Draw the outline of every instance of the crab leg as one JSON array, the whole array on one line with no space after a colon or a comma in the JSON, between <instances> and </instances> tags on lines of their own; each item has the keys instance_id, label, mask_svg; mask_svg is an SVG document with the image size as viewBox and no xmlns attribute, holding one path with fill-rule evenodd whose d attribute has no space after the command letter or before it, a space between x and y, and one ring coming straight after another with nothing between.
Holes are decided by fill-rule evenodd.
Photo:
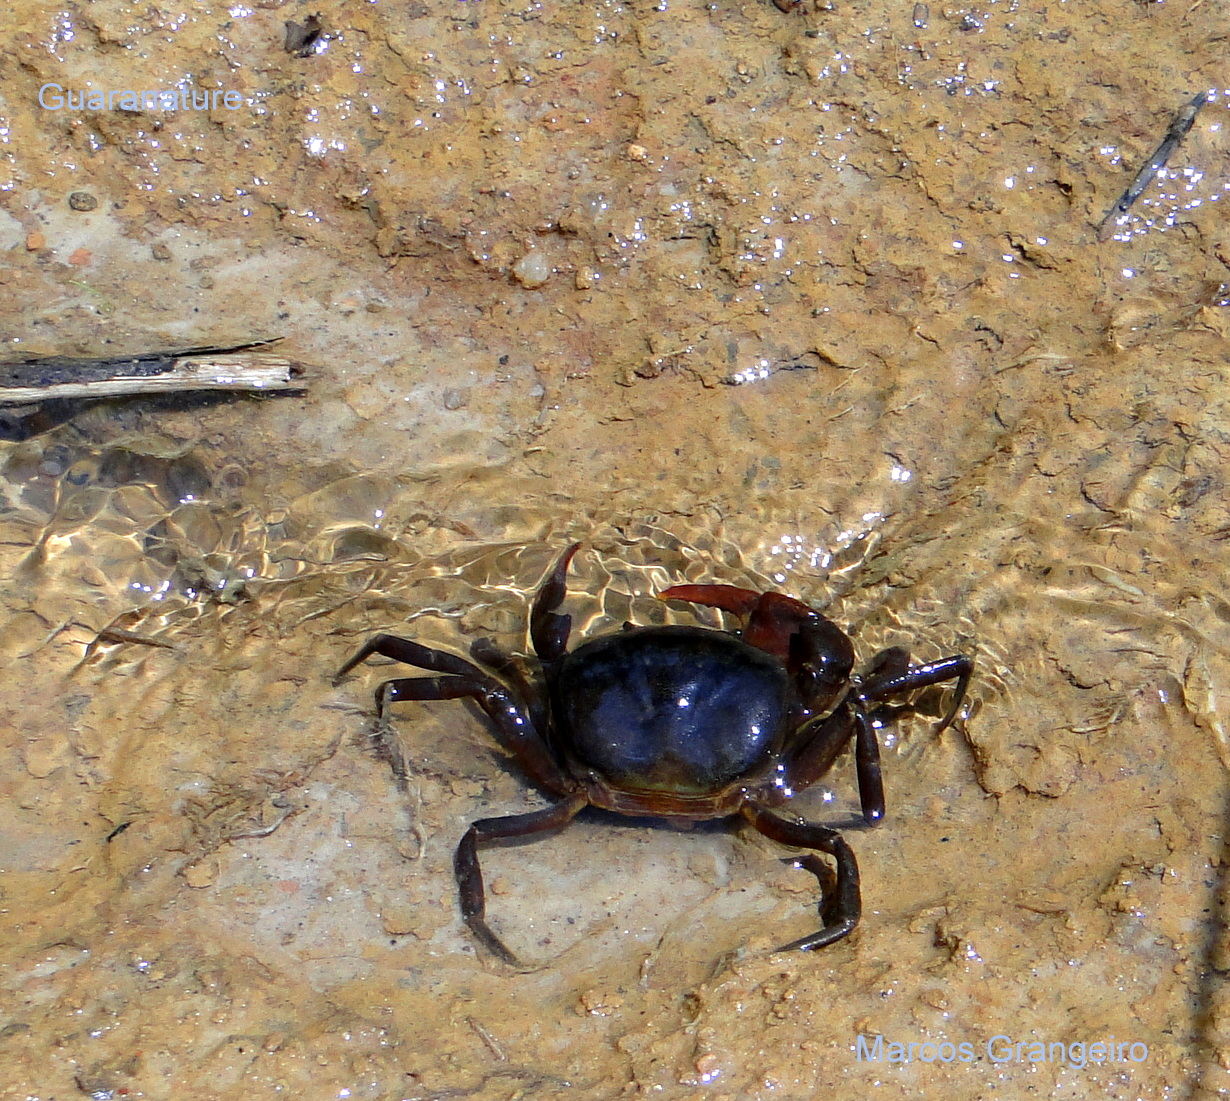
<instances>
[{"instance_id":1,"label":"crab leg","mask_svg":"<svg viewBox=\"0 0 1230 1101\"><path fill-rule=\"evenodd\" d=\"M863 816L868 825L875 825L883 819L885 812L885 798L880 759L880 748L877 735L871 720L861 706L855 705L853 709L855 728L855 756L856 774Z\"/></svg>"},{"instance_id":2,"label":"crab leg","mask_svg":"<svg viewBox=\"0 0 1230 1101\"><path fill-rule=\"evenodd\" d=\"M956 678L957 682L952 701L947 712L936 729L937 734L946 729L954 720L964 700L973 670L973 660L966 655L956 655L919 666L908 666L908 654L898 648L883 653L873 664L871 675L864 680L859 693L860 699L867 702L880 702L905 693ZM900 667L903 660L906 667Z\"/></svg>"},{"instance_id":3,"label":"crab leg","mask_svg":"<svg viewBox=\"0 0 1230 1101\"><path fill-rule=\"evenodd\" d=\"M487 949L506 963L519 967L521 963L488 926L485 919L485 891L478 855L479 848L504 840L557 831L567 825L589 801L583 792L576 792L563 801L541 810L519 815L478 820L471 825L461 840L455 856L454 868L460 894L460 903L463 919L476 937Z\"/></svg>"},{"instance_id":4,"label":"crab leg","mask_svg":"<svg viewBox=\"0 0 1230 1101\"><path fill-rule=\"evenodd\" d=\"M883 819L885 812L885 796L881 770L878 738L870 718L855 695L850 692L830 715L808 727L806 736L795 753L786 755L784 779L786 787L793 791L804 790L828 772L853 737L855 741L855 763L862 814L868 825L875 825ZM771 801L777 806L788 797L783 794Z\"/></svg>"},{"instance_id":5,"label":"crab leg","mask_svg":"<svg viewBox=\"0 0 1230 1101\"><path fill-rule=\"evenodd\" d=\"M381 634L373 637L338 671L335 682L373 653L419 668L447 675L421 678L401 678L383 682L376 690L377 711L381 719L388 704L406 700L422 701L471 698L491 719L501 744L514 755L534 782L544 789L558 795L571 792L576 787L559 766L533 722L528 705L519 699L514 692L466 659L395 636Z\"/></svg>"},{"instance_id":6,"label":"crab leg","mask_svg":"<svg viewBox=\"0 0 1230 1101\"><path fill-rule=\"evenodd\" d=\"M748 804L740 812L759 832L782 844L821 851L834 857L837 867L835 888L830 896L826 890L820 909L822 928L813 934L782 946L779 951L819 949L845 937L856 927L861 915L861 900L859 871L853 851L837 831L812 823L787 821L759 807ZM821 878L824 870L819 865L804 857L803 866Z\"/></svg>"}]
</instances>

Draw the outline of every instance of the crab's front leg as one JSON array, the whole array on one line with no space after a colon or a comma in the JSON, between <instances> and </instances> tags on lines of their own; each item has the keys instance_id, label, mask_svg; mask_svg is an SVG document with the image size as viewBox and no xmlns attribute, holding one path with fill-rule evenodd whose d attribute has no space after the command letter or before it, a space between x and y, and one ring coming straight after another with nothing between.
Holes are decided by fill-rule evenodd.
<instances>
[{"instance_id":1,"label":"crab's front leg","mask_svg":"<svg viewBox=\"0 0 1230 1101\"><path fill-rule=\"evenodd\" d=\"M776 784L766 799L775 804L785 801L791 793L806 789L826 774L853 737L856 772L862 815L869 826L879 823L885 815L885 797L880 760L879 744L874 725L854 693L850 693L830 714L803 729L794 745L783 758L780 784Z\"/></svg>"},{"instance_id":2,"label":"crab's front leg","mask_svg":"<svg viewBox=\"0 0 1230 1101\"><path fill-rule=\"evenodd\" d=\"M819 949L845 937L856 928L861 916L861 897L859 869L853 852L837 830L811 823L787 821L754 804L747 804L740 813L762 834L783 844L820 851L832 856L836 863L836 886L831 893L826 891L821 906L822 928L808 936L782 946L779 951ZM799 862L819 878L824 875L817 859L805 857Z\"/></svg>"},{"instance_id":3,"label":"crab's front leg","mask_svg":"<svg viewBox=\"0 0 1230 1101\"><path fill-rule=\"evenodd\" d=\"M973 671L973 660L965 655L954 655L921 665L911 665L908 651L900 647L893 647L876 654L862 679L858 694L860 700L866 703L884 702L920 689L955 679L957 682L950 705L936 729L936 735L946 729L955 719L964 701ZM910 710L908 704L902 706L902 710Z\"/></svg>"}]
</instances>

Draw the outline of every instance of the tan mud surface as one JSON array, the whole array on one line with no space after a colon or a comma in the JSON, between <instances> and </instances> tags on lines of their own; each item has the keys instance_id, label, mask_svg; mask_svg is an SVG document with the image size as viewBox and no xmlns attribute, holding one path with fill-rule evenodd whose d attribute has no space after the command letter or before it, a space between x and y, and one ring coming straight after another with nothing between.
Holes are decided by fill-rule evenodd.
<instances>
[{"instance_id":1,"label":"tan mud surface","mask_svg":"<svg viewBox=\"0 0 1230 1101\"><path fill-rule=\"evenodd\" d=\"M0 1099L448 1099L1193 1098L1230 1090L1224 882L1230 633L1227 137L1225 8L1214 0L825 4L782 13L771 2L522 4L484 0L306 6L16 2L0 36L0 326L5 353L103 354L274 337L311 368L303 397L138 400L0 415ZM681 579L775 587L812 602L850 630L861 656L904 643L922 660L965 650L979 663L964 722L935 738L936 699L886 739L887 822L847 833L863 868L865 921L851 939L809 956L770 949L815 927L816 882L748 830L673 830L586 816L557 837L486 856L493 925L539 969L514 975L476 952L459 919L451 854L468 821L543 805L461 703L399 707L394 729L409 772L403 789L370 743L372 667L333 687L329 675L369 632L389 629L460 652L479 635L524 651L527 598L562 545L580 539L570 606L581 633L688 615L651 597ZM178 88L239 92L238 110L46 110L37 97L53 81L68 91ZM1186 102L1203 89L1211 98L1168 167L1107 241L1096 228ZM850 763L797 800L799 813L842 825L856 808ZM860 1062L857 1039L969 1046L974 1057ZM988 1058L994 1036L1066 1046L1068 1062ZM310 57L287 54L284 25L319 10L328 37ZM1111 1041L1148 1055L1077 1066L1069 1045Z\"/></svg>"}]
</instances>

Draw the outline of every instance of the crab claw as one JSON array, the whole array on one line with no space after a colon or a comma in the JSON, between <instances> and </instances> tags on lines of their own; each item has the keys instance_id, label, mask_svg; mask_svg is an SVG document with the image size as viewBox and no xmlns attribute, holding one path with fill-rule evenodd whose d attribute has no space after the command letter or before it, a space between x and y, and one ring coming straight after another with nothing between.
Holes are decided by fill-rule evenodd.
<instances>
[{"instance_id":1,"label":"crab claw","mask_svg":"<svg viewBox=\"0 0 1230 1101\"><path fill-rule=\"evenodd\" d=\"M793 664L792 639L805 627L816 624L822 617L803 602L776 592L761 593L732 586L718 585L678 585L669 588L658 594L659 599L667 600L676 599L718 608L746 618L743 637L747 643L775 656L785 663Z\"/></svg>"},{"instance_id":2,"label":"crab claw","mask_svg":"<svg viewBox=\"0 0 1230 1101\"><path fill-rule=\"evenodd\" d=\"M742 616L747 616L760 600L763 594L750 590L724 585L699 585L686 584L669 587L656 595L660 600L679 600L714 607Z\"/></svg>"}]
</instances>

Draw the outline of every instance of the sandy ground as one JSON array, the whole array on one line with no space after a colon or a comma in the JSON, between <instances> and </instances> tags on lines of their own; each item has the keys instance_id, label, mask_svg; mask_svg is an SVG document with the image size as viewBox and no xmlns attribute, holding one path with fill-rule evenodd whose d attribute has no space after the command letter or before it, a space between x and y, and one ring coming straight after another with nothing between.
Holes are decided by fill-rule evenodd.
<instances>
[{"instance_id":1,"label":"sandy ground","mask_svg":"<svg viewBox=\"0 0 1230 1101\"><path fill-rule=\"evenodd\" d=\"M0 327L6 355L142 351L274 336L310 370L301 396L138 400L0 414L0 753L0 1099L475 1099L1206 1098L1230 1091L1224 885L1230 631L1227 152L1223 6L1206 0L943 4L687 2L153 5L108 1L58 8L17 0L0 43ZM885 736L888 821L859 829L849 761L795 802L799 814L842 825L862 864L865 918L854 937L814 955L771 951L815 927L816 881L748 830L659 828L590 814L555 838L487 855L492 924L536 969L515 974L477 951L458 915L451 851L470 820L544 805L463 704L402 705L393 723L406 783L372 747L371 689L389 670L363 669L335 688L329 675L369 632L389 629L460 652L479 635L524 652L527 601L555 553L581 539L570 604L580 637L635 621L691 620L651 594L684 578L783 589L848 627L862 657L901 643L922 659L968 651L979 665L962 722L935 737L938 694ZM1186 101L1210 93L1188 138L1120 224L1097 228ZM56 94L155 89L238 94L206 110L53 109ZM325 36L306 57L286 52L286 26L319 10Z\"/></svg>"}]
</instances>

